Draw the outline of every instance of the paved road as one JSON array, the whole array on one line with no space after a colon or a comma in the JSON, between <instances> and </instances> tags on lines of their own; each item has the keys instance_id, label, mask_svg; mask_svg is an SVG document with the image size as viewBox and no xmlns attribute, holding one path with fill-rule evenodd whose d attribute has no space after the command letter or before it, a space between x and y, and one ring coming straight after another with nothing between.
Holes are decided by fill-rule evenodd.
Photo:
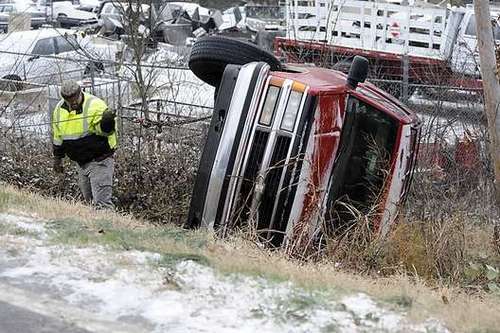
<instances>
[{"instance_id":1,"label":"paved road","mask_svg":"<svg viewBox=\"0 0 500 333\"><path fill-rule=\"evenodd\" d=\"M76 327L73 323L69 323L61 319L56 319L33 312L29 310L0 301L0 333L53 333L57 332L74 333L89 333L89 331Z\"/></svg>"},{"instance_id":2,"label":"paved road","mask_svg":"<svg viewBox=\"0 0 500 333\"><path fill-rule=\"evenodd\" d=\"M137 333L149 331L143 327L124 323L106 317L91 313L71 305L66 302L58 300L47 292L47 290L37 289L32 286L28 288L3 282L0 279L0 333L87 333L91 332L98 333Z\"/></svg>"}]
</instances>

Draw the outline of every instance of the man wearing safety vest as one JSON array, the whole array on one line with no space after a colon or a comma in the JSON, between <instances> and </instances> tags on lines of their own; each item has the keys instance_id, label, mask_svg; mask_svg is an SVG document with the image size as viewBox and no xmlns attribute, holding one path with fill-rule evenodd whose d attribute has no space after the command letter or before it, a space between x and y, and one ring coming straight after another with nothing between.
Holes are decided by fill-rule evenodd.
<instances>
[{"instance_id":1,"label":"man wearing safety vest","mask_svg":"<svg viewBox=\"0 0 500 333\"><path fill-rule=\"evenodd\" d=\"M66 156L77 164L79 186L85 200L99 208L113 208L112 197L112 191L114 164L113 154L117 146L115 114L108 110L106 103L102 100L90 94L84 92L76 81L70 80L64 82L61 87L60 92L62 99L52 112L52 134L54 162L53 166L55 173L63 173L62 159Z\"/></svg>"}]
</instances>

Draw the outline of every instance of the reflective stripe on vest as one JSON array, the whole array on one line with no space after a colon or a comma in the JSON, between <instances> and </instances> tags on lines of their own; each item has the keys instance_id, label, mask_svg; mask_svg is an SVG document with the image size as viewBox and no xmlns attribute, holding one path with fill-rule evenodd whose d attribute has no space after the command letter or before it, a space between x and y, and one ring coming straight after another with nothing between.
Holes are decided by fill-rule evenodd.
<instances>
[{"instance_id":1,"label":"reflective stripe on vest","mask_svg":"<svg viewBox=\"0 0 500 333\"><path fill-rule=\"evenodd\" d=\"M82 131L77 134L67 134L61 133L61 140L77 140L81 138L85 137L89 135L89 110L91 103L96 97L89 95L85 95L85 100L82 108L83 112L82 111L81 117L77 118L62 120L61 117L61 110L62 109L58 108L58 120L57 118L58 123L82 120Z\"/></svg>"},{"instance_id":2,"label":"reflective stripe on vest","mask_svg":"<svg viewBox=\"0 0 500 333\"><path fill-rule=\"evenodd\" d=\"M54 120L54 118L57 120L57 123L55 123L56 128L60 122L60 109L62 105L65 102L62 100L57 103L55 110L56 115L54 117L54 113L51 113L51 118L50 120L52 124ZM53 132L54 130L53 125L51 128L53 140L53 144L58 146L62 145L62 140L56 139Z\"/></svg>"}]
</instances>

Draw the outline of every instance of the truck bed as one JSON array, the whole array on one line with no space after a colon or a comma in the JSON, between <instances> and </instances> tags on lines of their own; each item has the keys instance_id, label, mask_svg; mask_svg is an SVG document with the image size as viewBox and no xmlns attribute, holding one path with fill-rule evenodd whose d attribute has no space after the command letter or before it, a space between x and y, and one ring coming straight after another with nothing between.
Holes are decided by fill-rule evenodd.
<instances>
[{"instance_id":1,"label":"truck bed","mask_svg":"<svg viewBox=\"0 0 500 333\"><path fill-rule=\"evenodd\" d=\"M446 43L445 31L446 17L446 9L435 6L420 7L414 6L403 6L395 4L362 1L326 0L300 1L287 0L287 38L300 41L322 42L340 47L370 51L389 53L434 59L443 59L446 52L445 48L450 46Z\"/></svg>"}]
</instances>

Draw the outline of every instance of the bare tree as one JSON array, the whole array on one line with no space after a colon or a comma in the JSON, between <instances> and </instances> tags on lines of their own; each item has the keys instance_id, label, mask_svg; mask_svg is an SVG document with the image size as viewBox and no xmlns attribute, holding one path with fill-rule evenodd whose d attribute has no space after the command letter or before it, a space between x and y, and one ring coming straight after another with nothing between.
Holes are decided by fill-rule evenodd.
<instances>
[{"instance_id":1,"label":"bare tree","mask_svg":"<svg viewBox=\"0 0 500 333\"><path fill-rule=\"evenodd\" d=\"M474 2L474 7L477 19L476 22L478 37L478 44L480 56L481 70L485 100L485 109L487 116L490 140L490 154L494 166L496 194L496 202L497 208L500 208L500 114L499 110L500 104L500 85L497 76L497 64L495 54L495 45L493 37L490 13L489 2L484 0L479 0Z\"/></svg>"}]
</instances>

